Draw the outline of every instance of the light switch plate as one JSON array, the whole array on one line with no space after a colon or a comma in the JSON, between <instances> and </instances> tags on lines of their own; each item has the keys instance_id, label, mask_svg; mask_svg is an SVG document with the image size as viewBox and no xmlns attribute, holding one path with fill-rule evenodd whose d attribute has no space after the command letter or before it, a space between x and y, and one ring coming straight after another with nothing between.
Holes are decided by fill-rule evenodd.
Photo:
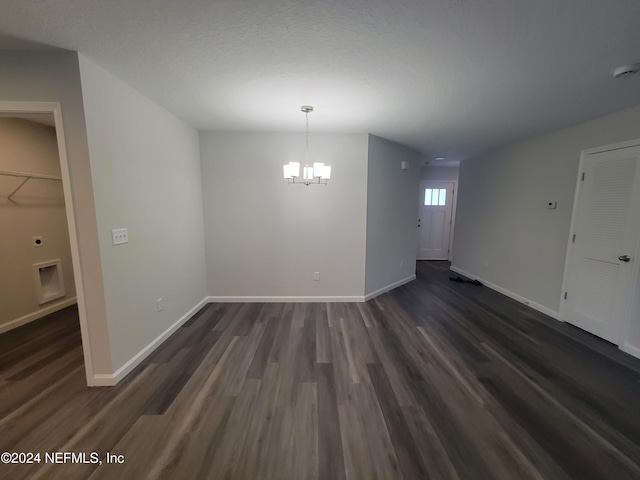
<instances>
[{"instance_id":1,"label":"light switch plate","mask_svg":"<svg viewBox=\"0 0 640 480\"><path fill-rule=\"evenodd\" d=\"M128 243L128 229L126 228L122 228L120 229L113 229L112 232L112 243L114 246L117 245Z\"/></svg>"}]
</instances>

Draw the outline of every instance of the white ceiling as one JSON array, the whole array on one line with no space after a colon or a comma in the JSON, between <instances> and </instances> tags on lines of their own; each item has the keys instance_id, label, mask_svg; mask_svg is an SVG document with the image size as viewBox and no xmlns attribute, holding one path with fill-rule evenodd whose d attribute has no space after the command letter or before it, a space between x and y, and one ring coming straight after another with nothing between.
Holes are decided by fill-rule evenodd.
<instances>
[{"instance_id":1,"label":"white ceiling","mask_svg":"<svg viewBox=\"0 0 640 480\"><path fill-rule=\"evenodd\" d=\"M425 160L443 156L450 160L464 159L501 144L544 133L640 104L640 75L614 81L609 73L620 64L640 61L640 0L135 0L0 0L0 33L20 39L0 37L0 48L19 50L22 42L33 50L32 42L81 52L199 129L270 131L299 131L305 122L299 105L312 104L317 110L309 116L311 131L368 132L417 148L425 154Z\"/></svg>"}]
</instances>

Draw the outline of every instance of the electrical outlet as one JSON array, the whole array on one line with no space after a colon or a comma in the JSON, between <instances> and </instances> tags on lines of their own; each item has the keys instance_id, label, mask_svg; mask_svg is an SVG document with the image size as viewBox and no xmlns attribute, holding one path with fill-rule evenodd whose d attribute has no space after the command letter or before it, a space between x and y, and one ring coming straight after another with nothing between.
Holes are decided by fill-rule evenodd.
<instances>
[{"instance_id":1,"label":"electrical outlet","mask_svg":"<svg viewBox=\"0 0 640 480\"><path fill-rule=\"evenodd\" d=\"M128 229L126 228L123 228L119 229L113 229L112 232L112 243L114 246L117 245L124 244L128 243Z\"/></svg>"},{"instance_id":2,"label":"electrical outlet","mask_svg":"<svg viewBox=\"0 0 640 480\"><path fill-rule=\"evenodd\" d=\"M36 236L32 237L32 243L33 247L41 247L43 244L43 240L42 236Z\"/></svg>"},{"instance_id":3,"label":"electrical outlet","mask_svg":"<svg viewBox=\"0 0 640 480\"><path fill-rule=\"evenodd\" d=\"M315 281L319 281L320 279L320 272L314 272L313 275L313 280Z\"/></svg>"},{"instance_id":4,"label":"electrical outlet","mask_svg":"<svg viewBox=\"0 0 640 480\"><path fill-rule=\"evenodd\" d=\"M163 310L164 309L164 305L163 298L158 298L157 301L157 311L159 312Z\"/></svg>"}]
</instances>

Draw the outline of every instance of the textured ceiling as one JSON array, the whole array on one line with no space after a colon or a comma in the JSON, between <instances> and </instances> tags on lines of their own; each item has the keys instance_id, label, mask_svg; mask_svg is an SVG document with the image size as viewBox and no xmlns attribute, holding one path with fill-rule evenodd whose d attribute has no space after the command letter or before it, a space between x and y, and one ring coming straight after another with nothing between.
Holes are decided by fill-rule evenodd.
<instances>
[{"instance_id":1,"label":"textured ceiling","mask_svg":"<svg viewBox=\"0 0 640 480\"><path fill-rule=\"evenodd\" d=\"M0 0L0 33L20 40L0 38L0 48L20 49L21 42L33 49L31 42L83 53L198 129L270 131L298 131L304 126L300 105L313 104L317 109L310 117L311 131L369 132L420 149L427 159L444 156L449 160L463 159L509 142L548 132L640 104L640 75L614 81L609 73L620 64L640 61L640 0L258 0Z\"/></svg>"}]
</instances>

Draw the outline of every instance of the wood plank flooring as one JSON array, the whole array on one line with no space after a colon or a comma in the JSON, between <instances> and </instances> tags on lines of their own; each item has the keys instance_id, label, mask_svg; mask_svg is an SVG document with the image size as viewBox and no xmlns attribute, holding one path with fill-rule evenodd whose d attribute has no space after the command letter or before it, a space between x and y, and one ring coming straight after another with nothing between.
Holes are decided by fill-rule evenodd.
<instances>
[{"instance_id":1,"label":"wood plank flooring","mask_svg":"<svg viewBox=\"0 0 640 480\"><path fill-rule=\"evenodd\" d=\"M0 337L0 452L42 452L42 464L0 464L1 479L276 479L280 480L427 479L640 479L640 361L589 334L545 316L484 287L450 282L447 262L418 262L418 280L363 304L212 304L202 309L116 388L85 387L78 321L72 308ZM124 464L45 464L44 452L97 452L103 462L106 452L124 456Z\"/></svg>"}]
</instances>

